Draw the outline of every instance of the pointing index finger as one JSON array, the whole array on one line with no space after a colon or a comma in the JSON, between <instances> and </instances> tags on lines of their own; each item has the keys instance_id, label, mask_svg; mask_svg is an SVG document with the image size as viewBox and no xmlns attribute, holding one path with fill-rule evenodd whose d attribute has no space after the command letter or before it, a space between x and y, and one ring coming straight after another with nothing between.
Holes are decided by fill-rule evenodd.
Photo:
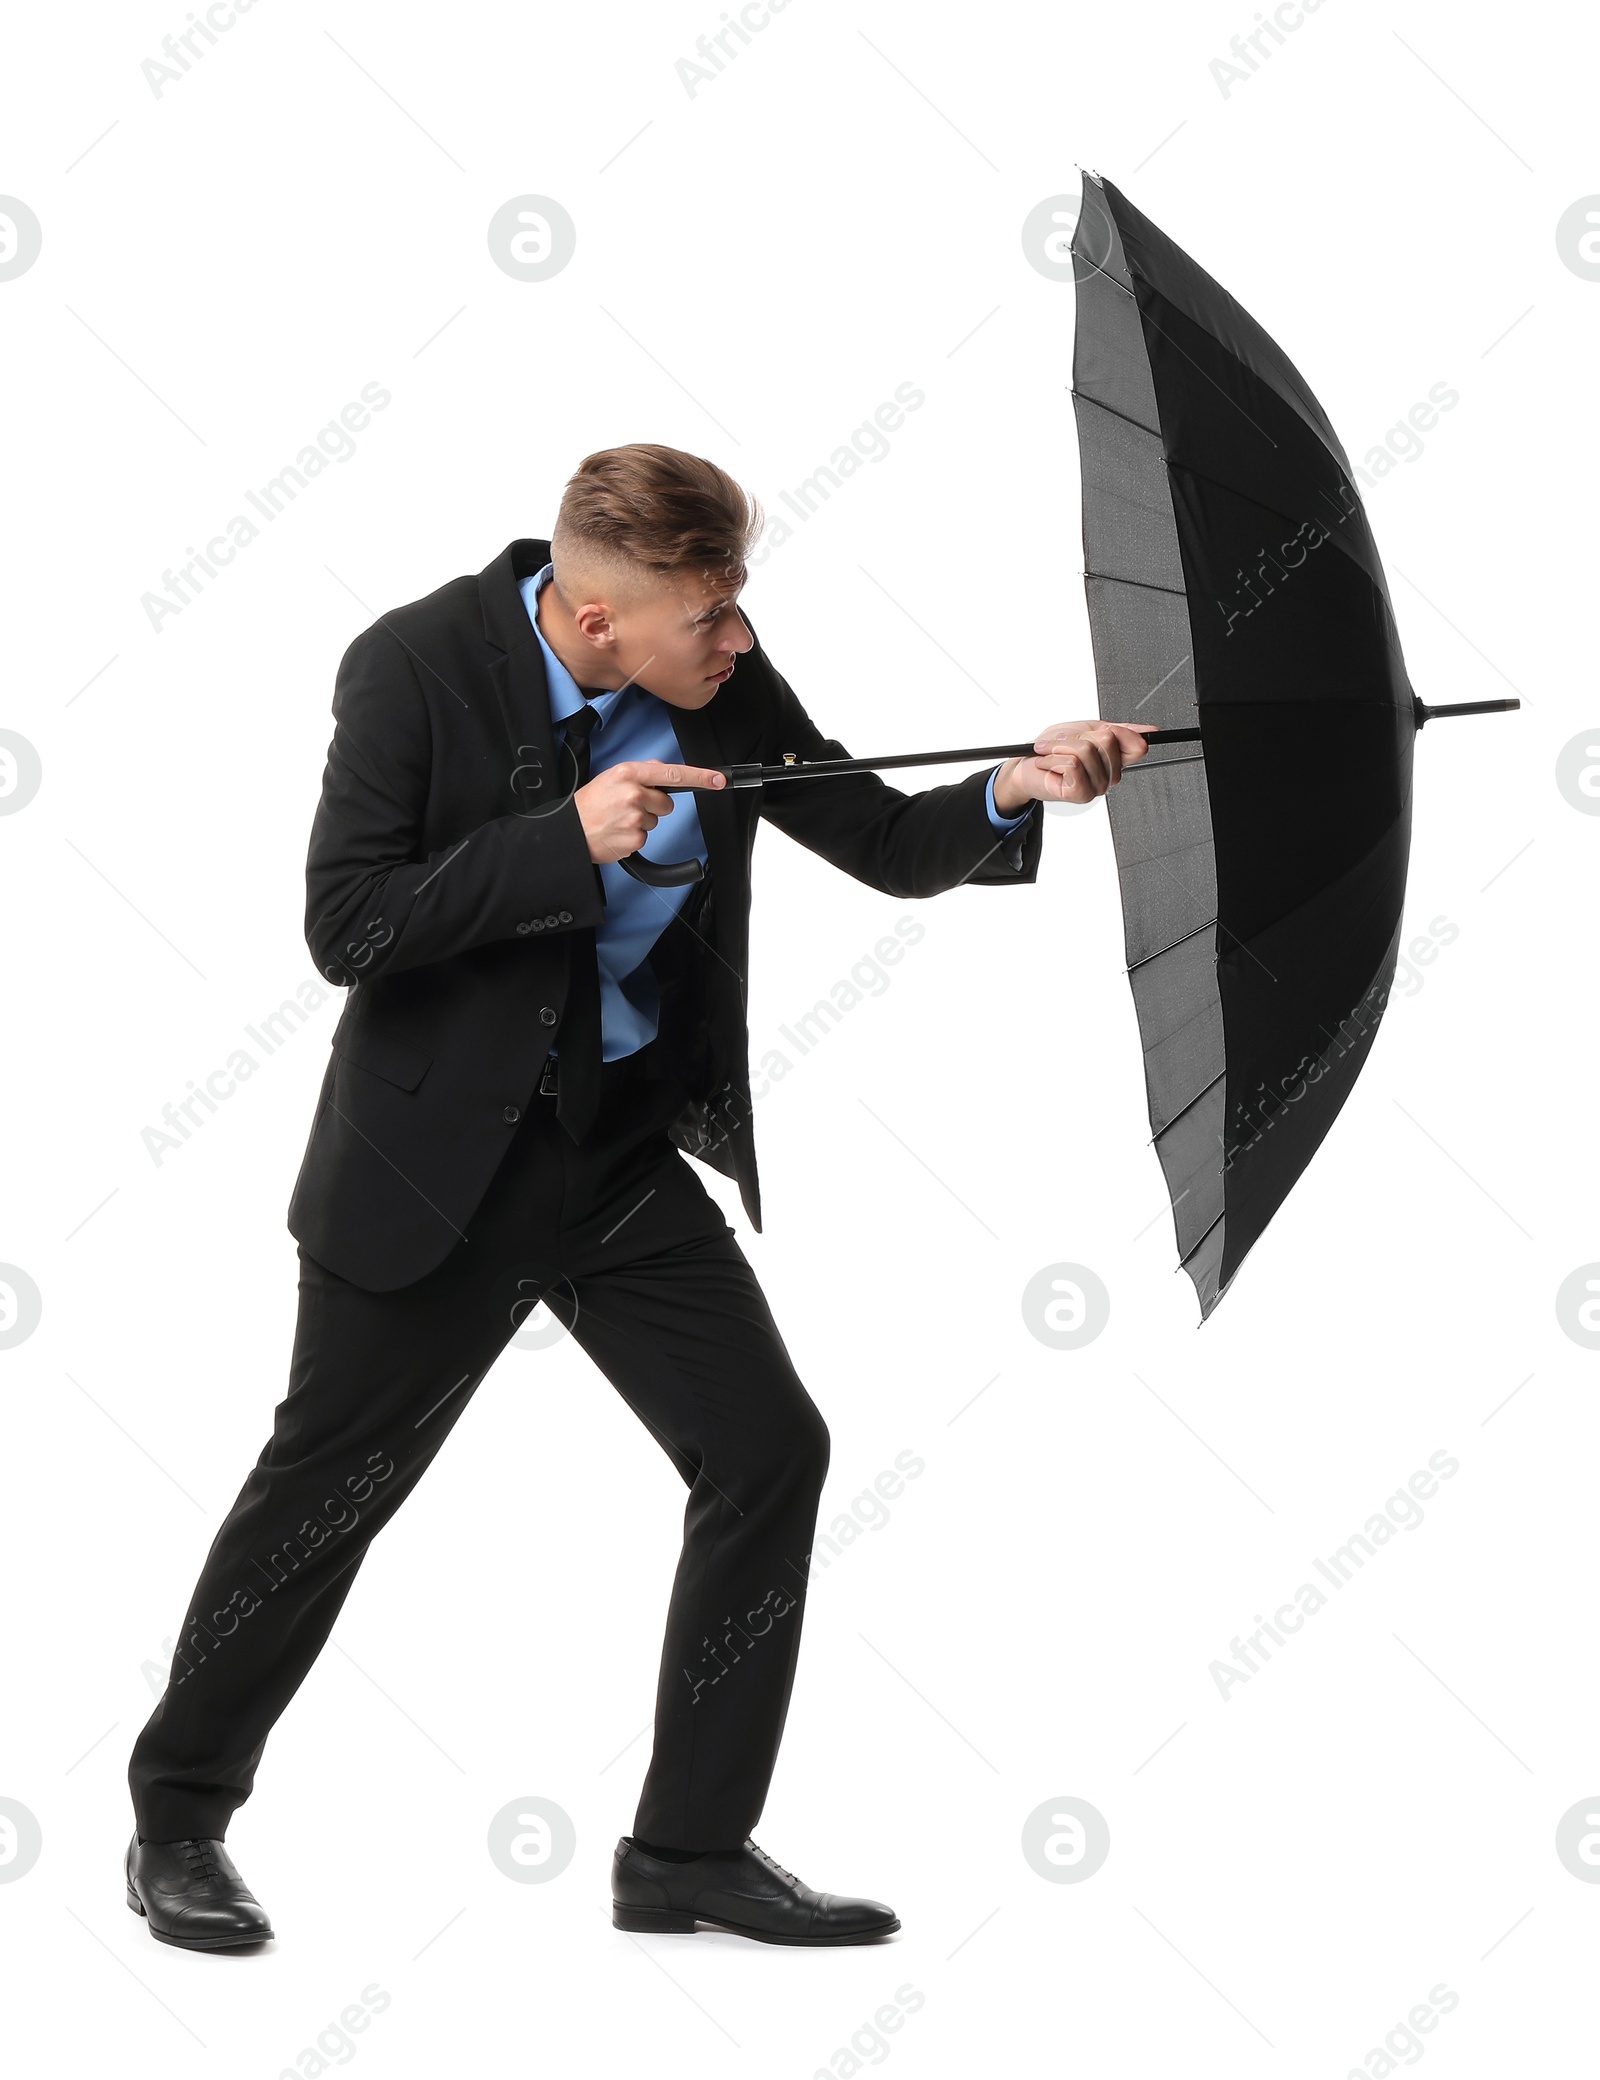
<instances>
[{"instance_id":1,"label":"pointing index finger","mask_svg":"<svg viewBox=\"0 0 1600 2080\"><path fill-rule=\"evenodd\" d=\"M636 776L646 784L659 788L681 790L722 788L727 784L726 775L721 769L702 768L655 760L636 761Z\"/></svg>"}]
</instances>

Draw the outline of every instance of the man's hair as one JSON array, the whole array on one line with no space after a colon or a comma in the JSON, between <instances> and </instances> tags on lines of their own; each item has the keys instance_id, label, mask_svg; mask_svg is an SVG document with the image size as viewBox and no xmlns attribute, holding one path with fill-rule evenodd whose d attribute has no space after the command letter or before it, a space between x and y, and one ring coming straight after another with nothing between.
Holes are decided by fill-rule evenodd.
<instances>
[{"instance_id":1,"label":"man's hair","mask_svg":"<svg viewBox=\"0 0 1600 2080\"><path fill-rule=\"evenodd\" d=\"M654 590L661 579L698 577L734 588L744 579L746 557L765 523L762 508L731 476L710 460L655 443L631 443L586 455L565 486L552 536L553 582L568 612L599 594L620 608L635 604Z\"/></svg>"}]
</instances>

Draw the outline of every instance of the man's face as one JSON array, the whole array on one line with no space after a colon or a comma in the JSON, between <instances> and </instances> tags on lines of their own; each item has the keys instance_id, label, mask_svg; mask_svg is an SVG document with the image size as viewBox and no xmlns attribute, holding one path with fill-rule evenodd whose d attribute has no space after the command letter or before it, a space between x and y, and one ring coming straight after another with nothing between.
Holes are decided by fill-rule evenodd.
<instances>
[{"instance_id":1,"label":"man's face","mask_svg":"<svg viewBox=\"0 0 1600 2080\"><path fill-rule=\"evenodd\" d=\"M734 669L737 657L751 648L754 640L735 603L746 579L743 570L731 574L690 571L657 580L653 589L630 608L615 609L603 602L577 602L570 630L590 674L573 672L579 683L601 686L636 684L674 707L697 709L709 703Z\"/></svg>"}]
</instances>

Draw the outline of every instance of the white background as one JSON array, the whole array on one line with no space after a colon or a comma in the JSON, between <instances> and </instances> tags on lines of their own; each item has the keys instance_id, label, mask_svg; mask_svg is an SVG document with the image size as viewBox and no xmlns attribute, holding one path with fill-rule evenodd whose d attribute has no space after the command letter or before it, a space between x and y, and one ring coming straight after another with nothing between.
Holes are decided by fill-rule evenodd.
<instances>
[{"instance_id":1,"label":"white background","mask_svg":"<svg viewBox=\"0 0 1600 2080\"><path fill-rule=\"evenodd\" d=\"M3 1257L39 1286L41 1325L0 1359L7 1671L0 1791L38 1819L44 1854L0 1899L16 2071L309 2075L318 2034L373 1984L390 2005L324 2057L362 2071L813 2072L1383 2073L1383 2037L1442 1985L1458 2003L1395 2061L1459 2075L1578 2069L1600 1900L1555 1854L1560 1816L1600 1794L1593 1670L1595 1355L1561 1330L1556 1288L1595 1257L1591 883L1600 826L1558 792L1557 754L1594 722L1592 349L1600 289L1561 262L1556 222L1594 189L1592 28L1472 6L1324 4L1225 94L1209 68L1256 19L1251 6L962 11L794 0L691 95L676 72L721 8L257 4L157 97L140 72L187 13L175 3L27 10L10 28L0 180L44 225L38 264L0 287L7 369L5 726L39 751L41 791L1 828L11 980ZM1069 384L1073 292L1026 264L1022 220L1083 164L1114 180L1284 344L1358 460L1441 381L1460 401L1367 498L1416 688L1430 702L1522 695L1520 715L1435 725L1419 741L1408 928L1458 931L1394 999L1353 1100L1203 1331L1151 1152L1105 811L1049 816L1037 885L896 904L767 830L757 846L749 1016L754 1061L908 913L926 936L756 1108L766 1234L708 1170L834 1437L824 1529L905 1450L926 1468L814 1585L784 1750L756 1839L813 1885L889 1899L905 1924L892 1944L827 1953L613 1931L608 1864L641 1779L683 1490L653 1441L575 1346L506 1355L360 1578L227 1840L279 1932L267 1952L212 1959L158 1947L123 1902L127 1758L208 1543L270 1431L293 1336L297 1259L283 1220L338 1009L336 997L159 1166L140 1138L314 970L302 937L303 872L338 655L380 613L550 528L565 476L593 448L654 439L715 457L772 510L907 381L927 402L752 578L745 599L771 655L820 723L856 752L1015 739L1093 708ZM393 401L300 499L158 635L140 602L372 381ZM1460 1469L1345 1590L1225 1702L1209 1669L1439 1451ZM1023 1323L1023 1286L1063 1261L1092 1267L1112 1295L1109 1327L1081 1351L1047 1349ZM534 285L491 264L488 219L526 192L556 197L578 226L572 264ZM510 1883L485 1850L491 1815L535 1795L572 1815L578 1853L550 1883ZM1112 1849L1092 1879L1048 1883L1021 1853L1026 1817L1068 1796L1105 1815ZM901 1988L924 1996L894 2035L850 2039Z\"/></svg>"}]
</instances>

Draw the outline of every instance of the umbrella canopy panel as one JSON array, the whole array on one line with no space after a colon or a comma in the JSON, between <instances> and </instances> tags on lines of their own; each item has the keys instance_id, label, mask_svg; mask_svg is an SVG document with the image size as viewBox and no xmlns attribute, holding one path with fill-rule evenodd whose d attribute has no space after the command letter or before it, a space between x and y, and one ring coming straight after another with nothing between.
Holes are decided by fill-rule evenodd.
<instances>
[{"instance_id":1,"label":"umbrella canopy panel","mask_svg":"<svg viewBox=\"0 0 1600 2080\"><path fill-rule=\"evenodd\" d=\"M1392 985L1405 889L1415 712L1381 564L1340 442L1299 373L1253 319L1111 185L1088 176L1073 242L1077 303L1072 389L1082 463L1085 581L1102 716L1201 728L1201 746L1159 747L1108 799L1153 1134L1172 1201L1179 1251L1207 1316L1322 1140L1358 1075Z\"/></svg>"}]
</instances>

